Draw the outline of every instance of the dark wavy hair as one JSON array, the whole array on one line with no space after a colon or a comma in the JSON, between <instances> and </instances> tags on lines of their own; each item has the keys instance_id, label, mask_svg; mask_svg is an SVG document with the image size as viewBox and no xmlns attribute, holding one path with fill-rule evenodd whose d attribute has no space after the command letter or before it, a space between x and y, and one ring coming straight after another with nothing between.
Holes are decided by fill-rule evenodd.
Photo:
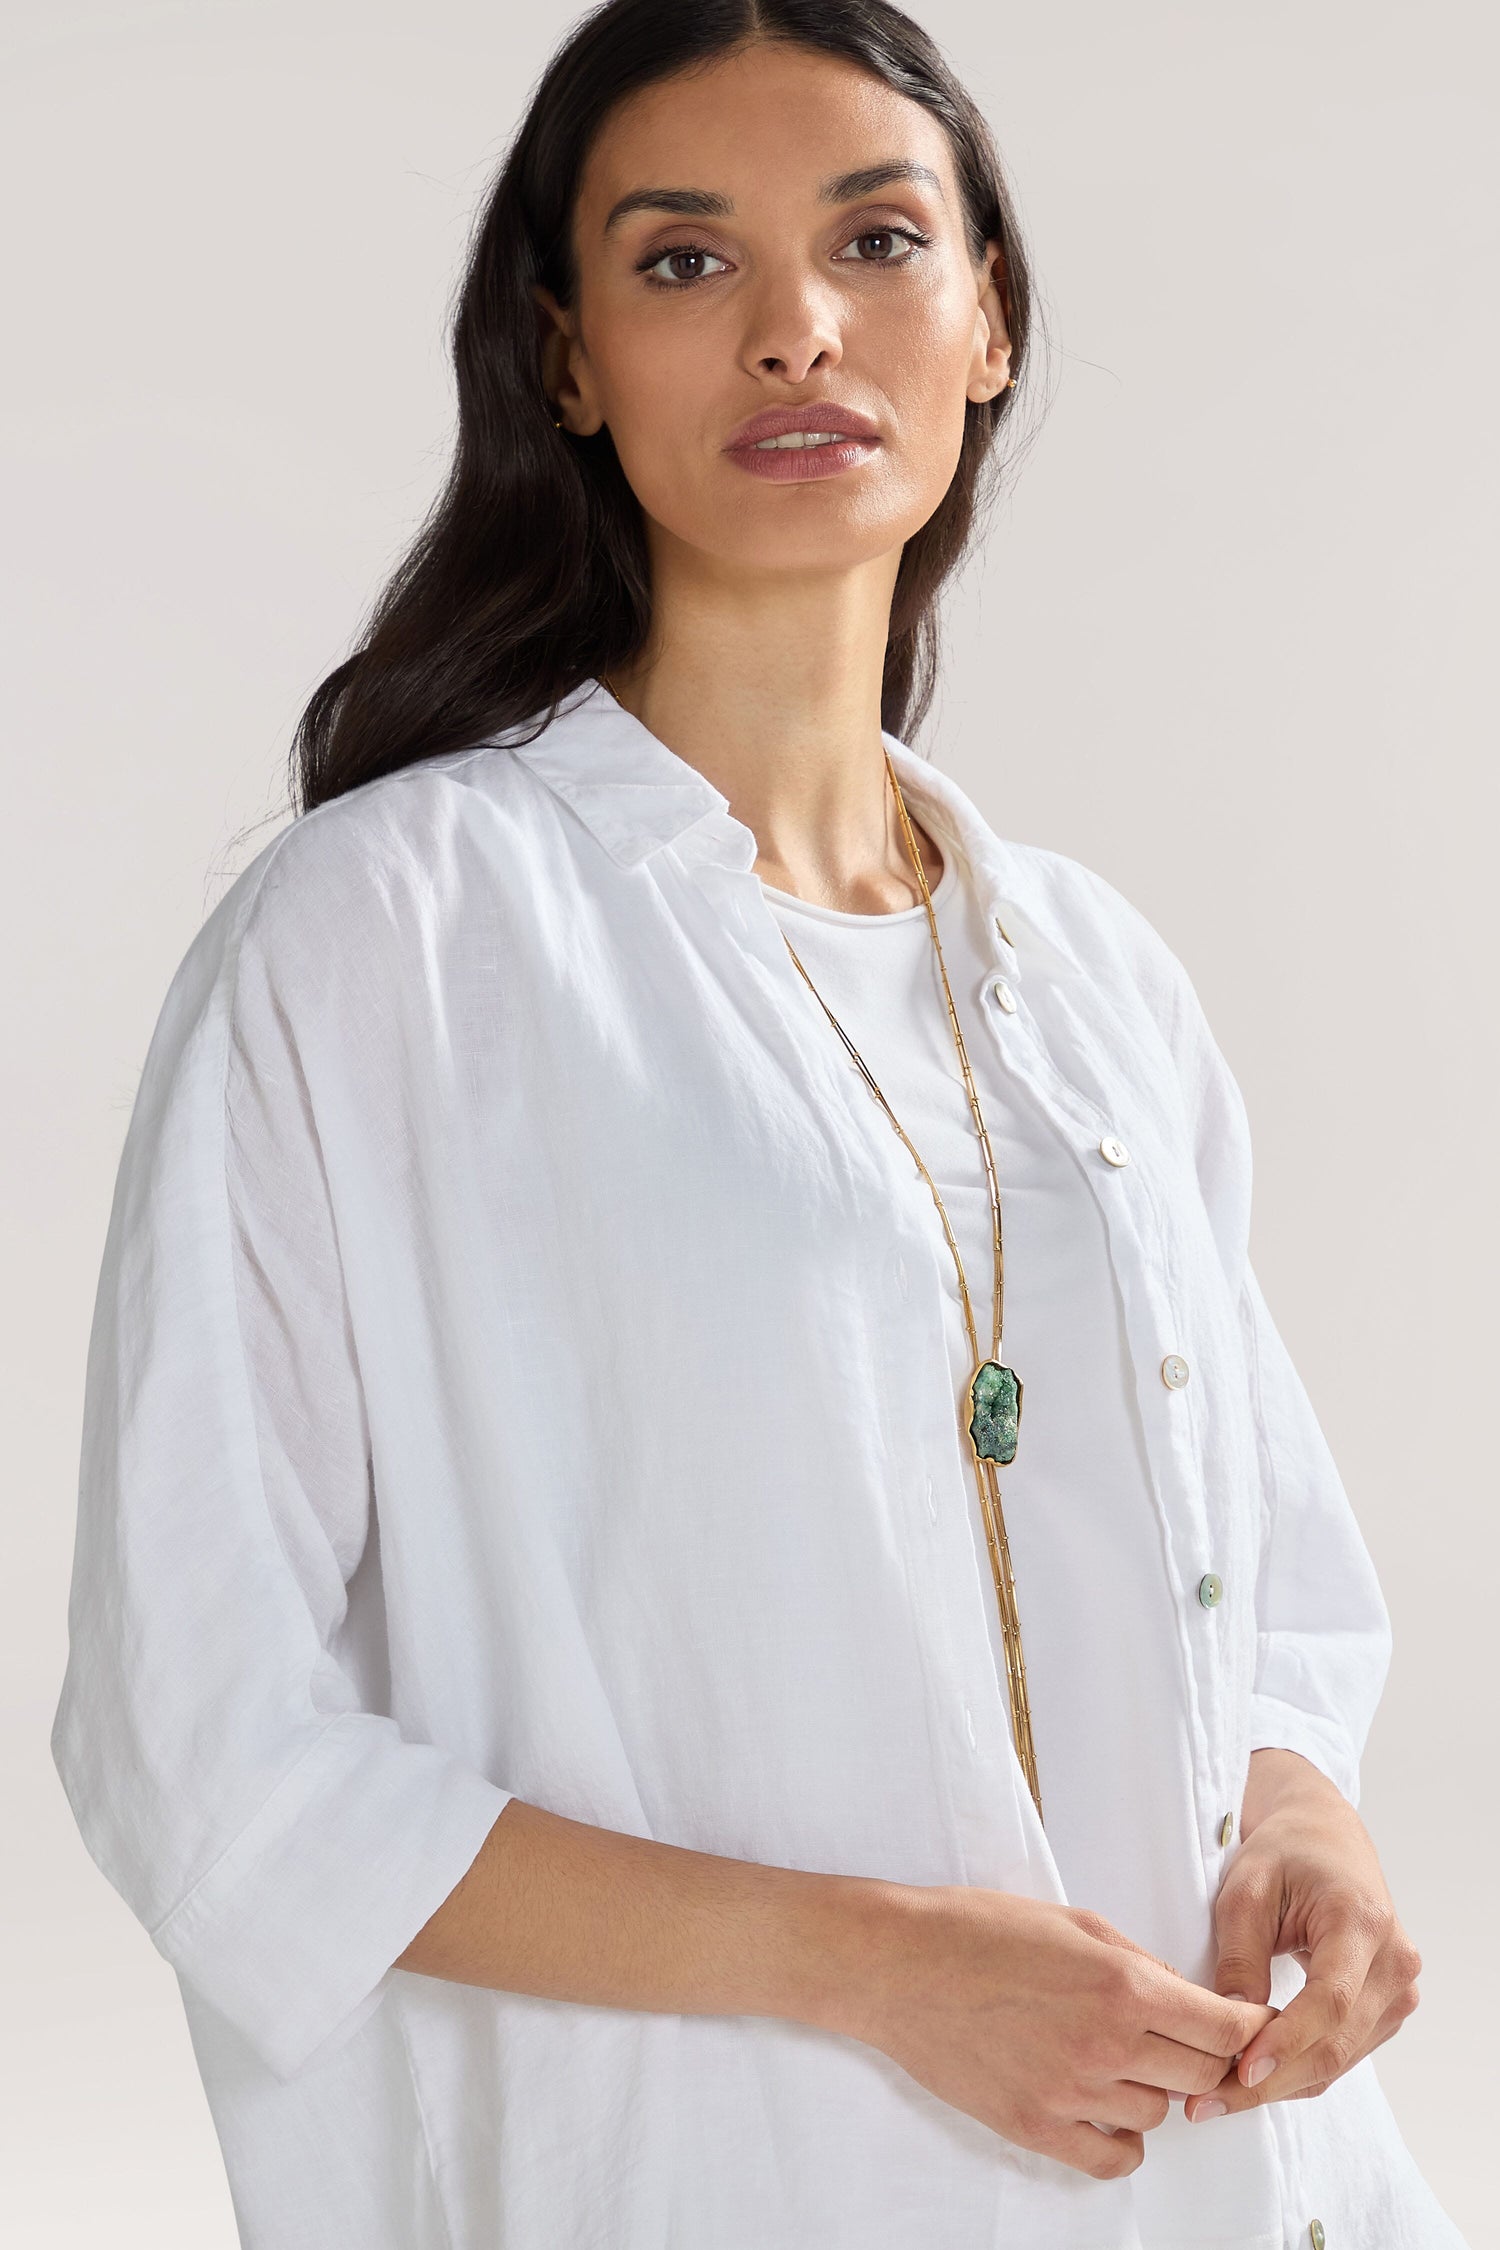
<instances>
[{"instance_id":1,"label":"dark wavy hair","mask_svg":"<svg viewBox=\"0 0 1500 2250\"><path fill-rule=\"evenodd\" d=\"M553 721L559 702L587 679L629 665L647 641L651 596L645 522L606 428L581 439L555 427L542 381L541 332L532 285L542 282L565 307L574 301L573 216L582 167L609 110L634 91L751 42L791 43L842 57L931 112L949 134L972 256L997 239L1015 386L968 407L959 461L941 505L905 544L894 589L882 686L882 726L909 741L929 709L937 681L939 594L1019 447L996 444L1025 392L1035 290L997 150L985 120L928 34L887 0L604 0L577 23L544 71L475 226L452 327L458 404L455 452L443 491L370 612L354 650L311 695L297 726L290 759L293 803L303 811L376 777L540 718L537 734Z\"/></svg>"}]
</instances>

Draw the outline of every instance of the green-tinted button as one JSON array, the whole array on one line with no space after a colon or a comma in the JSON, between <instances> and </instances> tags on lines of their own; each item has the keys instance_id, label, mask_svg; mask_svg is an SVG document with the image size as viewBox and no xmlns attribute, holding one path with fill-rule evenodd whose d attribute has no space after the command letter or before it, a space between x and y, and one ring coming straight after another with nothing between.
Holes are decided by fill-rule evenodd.
<instances>
[{"instance_id":1,"label":"green-tinted button","mask_svg":"<svg viewBox=\"0 0 1500 2250\"><path fill-rule=\"evenodd\" d=\"M1234 1816L1232 1812L1227 1812L1223 1817L1218 1834L1218 1839L1221 1846L1227 1846L1231 1839L1234 1827Z\"/></svg>"},{"instance_id":2,"label":"green-tinted button","mask_svg":"<svg viewBox=\"0 0 1500 2250\"><path fill-rule=\"evenodd\" d=\"M1215 1606L1221 1601L1223 1589L1221 1580L1216 1574L1209 1572L1200 1579L1198 1587L1198 1599L1206 1609Z\"/></svg>"},{"instance_id":3,"label":"green-tinted button","mask_svg":"<svg viewBox=\"0 0 1500 2250\"><path fill-rule=\"evenodd\" d=\"M1315 2218L1309 2224L1309 2238L1313 2250L1325 2250L1325 2231L1320 2221Z\"/></svg>"}]
</instances>

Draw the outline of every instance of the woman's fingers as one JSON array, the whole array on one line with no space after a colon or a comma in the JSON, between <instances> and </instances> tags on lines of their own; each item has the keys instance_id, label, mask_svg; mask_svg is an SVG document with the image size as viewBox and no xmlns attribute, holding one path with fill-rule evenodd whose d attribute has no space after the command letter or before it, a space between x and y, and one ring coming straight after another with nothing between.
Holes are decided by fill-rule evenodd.
<instances>
[{"instance_id":1,"label":"woman's fingers","mask_svg":"<svg viewBox=\"0 0 1500 2250\"><path fill-rule=\"evenodd\" d=\"M1036 2145L1041 2152L1099 2179L1122 2177L1136 2170L1145 2157L1143 2133L1123 2126L1113 2131L1087 2120L1073 2125L1052 2128Z\"/></svg>"},{"instance_id":2,"label":"woman's fingers","mask_svg":"<svg viewBox=\"0 0 1500 2250\"><path fill-rule=\"evenodd\" d=\"M1380 2042L1391 2013L1408 2014L1416 2003L1415 1980L1421 1960L1392 1916L1389 1928L1373 1913L1353 1908L1329 1913L1325 1928L1307 1952L1307 1982L1288 2004L1273 2032L1257 2040L1211 2096L1225 2107L1206 2112L1216 2116L1324 2089ZM1196 2123L1201 2113L1198 2102L1189 2102L1187 2114Z\"/></svg>"},{"instance_id":3,"label":"woman's fingers","mask_svg":"<svg viewBox=\"0 0 1500 2250\"><path fill-rule=\"evenodd\" d=\"M1320 1917L1321 1927L1308 1951L1306 1982L1289 2002L1274 2029L1256 2038L1240 2066L1239 2077L1248 2084L1261 2082L1275 2072L1286 2074L1284 2083L1340 2075L1363 2049L1364 2037L1392 1995L1382 1988L1394 1979L1371 1976L1379 1957L1409 1954L1419 1968L1414 1949L1388 1944L1394 1920L1373 1903L1362 1900L1331 1901Z\"/></svg>"},{"instance_id":4,"label":"woman's fingers","mask_svg":"<svg viewBox=\"0 0 1500 2250\"><path fill-rule=\"evenodd\" d=\"M943 1886L902 1896L896 1943L868 1948L873 1974L857 2034L893 2058L920 2084L1006 2139L1100 2178L1121 2176L1143 2161L1145 2135L1169 2118L1171 2090L1215 2087L1241 2051L1278 2011L1200 1987L1088 1910L982 1889Z\"/></svg>"},{"instance_id":5,"label":"woman's fingers","mask_svg":"<svg viewBox=\"0 0 1500 2250\"><path fill-rule=\"evenodd\" d=\"M1226 2055L1211 2053L1149 2031L1142 2035L1127 2071L1130 2078L1146 2086L1181 2095L1205 2094L1216 2088L1234 2064L1234 2051Z\"/></svg>"},{"instance_id":6,"label":"woman's fingers","mask_svg":"<svg viewBox=\"0 0 1500 2250\"><path fill-rule=\"evenodd\" d=\"M1099 2090L1091 2102L1087 2121L1103 2132L1129 2131L1143 2133L1154 2130L1164 2122L1170 2111L1170 2097L1164 2089L1123 2079Z\"/></svg>"},{"instance_id":7,"label":"woman's fingers","mask_svg":"<svg viewBox=\"0 0 1500 2250\"><path fill-rule=\"evenodd\" d=\"M1231 1999L1182 1978L1162 1978L1149 1996L1147 2042L1151 2036L1231 2063L1281 2012L1271 2005Z\"/></svg>"}]
</instances>

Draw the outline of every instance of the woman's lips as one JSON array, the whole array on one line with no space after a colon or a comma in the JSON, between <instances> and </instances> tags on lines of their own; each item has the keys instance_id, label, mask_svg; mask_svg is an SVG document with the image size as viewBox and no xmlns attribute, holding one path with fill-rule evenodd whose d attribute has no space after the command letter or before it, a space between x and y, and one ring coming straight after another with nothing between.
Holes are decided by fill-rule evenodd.
<instances>
[{"instance_id":1,"label":"woman's lips","mask_svg":"<svg viewBox=\"0 0 1500 2250\"><path fill-rule=\"evenodd\" d=\"M750 474L772 482L798 482L838 475L872 457L881 442L878 438L838 434L825 444L797 447L741 445L729 449L729 458Z\"/></svg>"},{"instance_id":2,"label":"woman's lips","mask_svg":"<svg viewBox=\"0 0 1500 2250\"><path fill-rule=\"evenodd\" d=\"M870 458L882 439L874 419L852 406L825 397L768 407L742 423L726 449L735 461L750 474L772 482L802 482L843 474ZM807 444L808 437L821 437L827 442Z\"/></svg>"}]
</instances>

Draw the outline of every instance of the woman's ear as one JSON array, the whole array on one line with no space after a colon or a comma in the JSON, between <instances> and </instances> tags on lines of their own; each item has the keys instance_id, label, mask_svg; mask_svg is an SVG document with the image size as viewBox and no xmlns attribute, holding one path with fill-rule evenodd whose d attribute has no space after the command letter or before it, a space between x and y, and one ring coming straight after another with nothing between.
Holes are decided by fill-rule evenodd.
<instances>
[{"instance_id":1,"label":"woman's ear","mask_svg":"<svg viewBox=\"0 0 1500 2250\"><path fill-rule=\"evenodd\" d=\"M1003 248L995 239L986 243L977 308L967 396L972 402L981 403L997 395L1008 383L1010 375L1011 345L1004 302L1005 264Z\"/></svg>"},{"instance_id":2,"label":"woman's ear","mask_svg":"<svg viewBox=\"0 0 1500 2250\"><path fill-rule=\"evenodd\" d=\"M564 428L575 435L593 435L602 425L603 418L589 398L586 374L582 386L578 379L581 360L574 315L559 304L551 291L540 283L531 285L539 324L543 384L553 417L561 417Z\"/></svg>"}]
</instances>

